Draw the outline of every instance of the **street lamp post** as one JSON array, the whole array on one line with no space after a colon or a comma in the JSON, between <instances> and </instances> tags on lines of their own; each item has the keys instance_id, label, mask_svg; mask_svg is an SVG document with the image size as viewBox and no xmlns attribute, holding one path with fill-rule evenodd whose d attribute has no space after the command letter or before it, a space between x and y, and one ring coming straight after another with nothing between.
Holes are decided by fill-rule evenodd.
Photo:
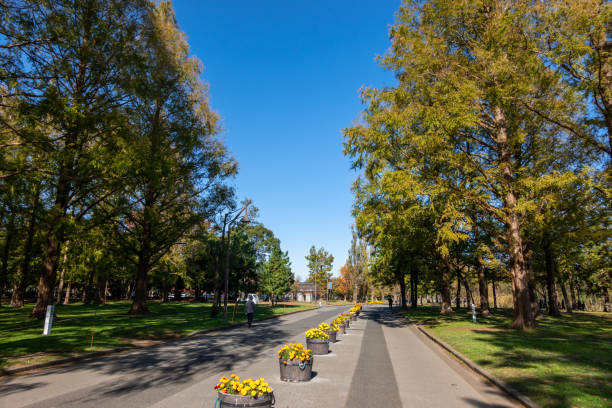
<instances>
[{"instance_id":1,"label":"street lamp post","mask_svg":"<svg viewBox=\"0 0 612 408\"><path fill-rule=\"evenodd\" d=\"M230 238L231 226L238 218L243 210L244 212L242 219L243 222L249 222L249 219L247 213L248 206L251 204L251 201L247 199L244 206L240 209L238 213L227 225L227 231L226 254L226 264L224 280L224 320L227 320L227 305L228 301L229 279L230 243Z\"/></svg>"}]
</instances>

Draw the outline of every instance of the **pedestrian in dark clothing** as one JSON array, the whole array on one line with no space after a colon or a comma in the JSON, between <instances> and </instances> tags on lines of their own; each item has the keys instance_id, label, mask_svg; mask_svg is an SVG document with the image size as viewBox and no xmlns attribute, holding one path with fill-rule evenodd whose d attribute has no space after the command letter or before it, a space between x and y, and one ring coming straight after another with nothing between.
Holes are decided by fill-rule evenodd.
<instances>
[{"instance_id":1,"label":"pedestrian in dark clothing","mask_svg":"<svg viewBox=\"0 0 612 408\"><path fill-rule=\"evenodd\" d=\"M393 302L393 300L391 296L388 297L389 309L392 310Z\"/></svg>"},{"instance_id":2,"label":"pedestrian in dark clothing","mask_svg":"<svg viewBox=\"0 0 612 408\"><path fill-rule=\"evenodd\" d=\"M251 295L249 295L247 300L245 304L245 312L247 316L248 326L249 327L251 327L255 310L255 304Z\"/></svg>"}]
</instances>

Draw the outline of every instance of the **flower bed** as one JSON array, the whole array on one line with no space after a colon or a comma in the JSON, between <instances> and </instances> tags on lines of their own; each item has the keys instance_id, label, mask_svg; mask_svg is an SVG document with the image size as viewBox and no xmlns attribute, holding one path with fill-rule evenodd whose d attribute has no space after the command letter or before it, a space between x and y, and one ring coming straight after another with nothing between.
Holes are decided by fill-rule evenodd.
<instances>
[{"instance_id":1,"label":"flower bed","mask_svg":"<svg viewBox=\"0 0 612 408\"><path fill-rule=\"evenodd\" d=\"M221 403L221 406L240 407L272 407L274 402L273 392L268 383L262 378L255 380L249 378L242 381L236 374L231 374L229 378L224 375L214 387L218 394L218 399Z\"/></svg>"},{"instance_id":2,"label":"flower bed","mask_svg":"<svg viewBox=\"0 0 612 408\"><path fill-rule=\"evenodd\" d=\"M323 331L318 328L312 328L305 332L307 344L308 349L311 349L314 355L327 355L329 352L329 335Z\"/></svg>"},{"instance_id":3,"label":"flower bed","mask_svg":"<svg viewBox=\"0 0 612 408\"><path fill-rule=\"evenodd\" d=\"M305 348L301 343L295 344L291 343L282 347L278 351L280 370L280 376L281 380L295 382L309 381L312 375L313 357L312 350Z\"/></svg>"},{"instance_id":4,"label":"flower bed","mask_svg":"<svg viewBox=\"0 0 612 408\"><path fill-rule=\"evenodd\" d=\"M331 326L326 323L321 323L318 328L323 331L329 336L329 341L334 344L337 340L337 333L340 329L337 325L332 323L332 325Z\"/></svg>"}]
</instances>

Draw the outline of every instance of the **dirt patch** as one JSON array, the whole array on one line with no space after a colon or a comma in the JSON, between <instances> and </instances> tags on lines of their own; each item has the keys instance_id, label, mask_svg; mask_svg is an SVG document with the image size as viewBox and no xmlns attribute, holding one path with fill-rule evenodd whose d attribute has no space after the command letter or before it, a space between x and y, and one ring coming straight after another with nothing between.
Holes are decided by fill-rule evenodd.
<instances>
[{"instance_id":1,"label":"dirt patch","mask_svg":"<svg viewBox=\"0 0 612 408\"><path fill-rule=\"evenodd\" d=\"M164 340L142 339L129 339L125 341L125 342L132 345L136 347L148 347L164 343Z\"/></svg>"},{"instance_id":2,"label":"dirt patch","mask_svg":"<svg viewBox=\"0 0 612 408\"><path fill-rule=\"evenodd\" d=\"M481 333L494 332L498 332L503 331L503 329L494 327L483 327L479 328L475 328L471 330L477 333L483 332Z\"/></svg>"}]
</instances>

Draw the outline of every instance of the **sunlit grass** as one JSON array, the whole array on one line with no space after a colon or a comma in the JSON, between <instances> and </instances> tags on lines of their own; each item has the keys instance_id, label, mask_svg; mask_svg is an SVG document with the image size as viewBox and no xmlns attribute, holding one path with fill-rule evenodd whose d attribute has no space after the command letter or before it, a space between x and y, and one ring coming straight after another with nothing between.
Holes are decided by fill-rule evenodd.
<instances>
[{"instance_id":1,"label":"sunlit grass","mask_svg":"<svg viewBox=\"0 0 612 408\"><path fill-rule=\"evenodd\" d=\"M132 345L132 340L158 340L185 335L196 331L223 326L232 322L232 316L237 323L246 320L242 305L237 306L235 314L233 304L228 309L228 321L223 320L222 313L216 318L211 318L211 303L169 303L151 302L147 304L151 312L147 315L133 316L127 314L132 302L113 302L105 305L86 305L79 303L57 306L51 335L42 336L43 322L28 317L34 305L27 305L22 309L0 306L0 367L28 364L88 351ZM266 304L259 304L256 309L256 319L315 307L309 304L279 304L273 308ZM93 331L93 347L90 346Z\"/></svg>"},{"instance_id":2,"label":"sunlit grass","mask_svg":"<svg viewBox=\"0 0 612 408\"><path fill-rule=\"evenodd\" d=\"M566 314L559 318L538 317L538 328L524 331L514 330L506 328L512 319L511 310L500 311L487 318L478 317L478 322L473 324L469 310L461 309L453 316L443 317L439 315L439 307L420 307L415 310L409 310L406 315L425 327L467 357L494 375L526 395L543 407L612 407L612 315L588 313Z\"/></svg>"}]
</instances>

